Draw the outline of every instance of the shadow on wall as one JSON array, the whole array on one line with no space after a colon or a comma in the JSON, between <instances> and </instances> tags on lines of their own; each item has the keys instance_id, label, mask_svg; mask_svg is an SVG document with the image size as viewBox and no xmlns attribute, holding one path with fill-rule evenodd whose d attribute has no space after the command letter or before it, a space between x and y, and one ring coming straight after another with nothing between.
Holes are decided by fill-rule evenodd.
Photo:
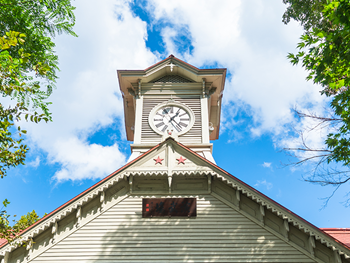
<instances>
[{"instance_id":1,"label":"shadow on wall","mask_svg":"<svg viewBox=\"0 0 350 263\"><path fill-rule=\"evenodd\" d=\"M129 197L113 207L81 229L80 235L85 235L88 239L84 255L91 258L88 262L209 262L234 262L241 261L270 262L278 260L278 262L290 262L291 256L296 261L300 256L300 262L304 262L305 257L288 245L220 201L209 195L197 196L197 218L142 218L142 197Z\"/></svg>"}]
</instances>

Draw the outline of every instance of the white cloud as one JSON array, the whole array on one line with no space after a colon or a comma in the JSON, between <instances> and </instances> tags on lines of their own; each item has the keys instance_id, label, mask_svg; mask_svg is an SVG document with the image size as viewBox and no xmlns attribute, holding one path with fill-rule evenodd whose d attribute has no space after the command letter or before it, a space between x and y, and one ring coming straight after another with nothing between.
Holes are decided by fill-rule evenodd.
<instances>
[{"instance_id":1,"label":"white cloud","mask_svg":"<svg viewBox=\"0 0 350 263\"><path fill-rule=\"evenodd\" d=\"M272 163L266 162L265 162L261 165L266 168L270 168Z\"/></svg>"},{"instance_id":2,"label":"white cloud","mask_svg":"<svg viewBox=\"0 0 350 263\"><path fill-rule=\"evenodd\" d=\"M265 186L267 190L269 190L273 188L273 184L264 180L263 181L257 180L257 182L254 186L256 187Z\"/></svg>"},{"instance_id":3,"label":"white cloud","mask_svg":"<svg viewBox=\"0 0 350 263\"><path fill-rule=\"evenodd\" d=\"M326 149L324 139L329 132L334 131L335 127L333 126L328 126L327 123L322 123L317 119L308 117L304 117L299 120L295 120L293 123L295 131L296 136L292 137L286 137L281 136L277 139L280 146L287 149L306 148L317 150ZM316 115L326 116L330 113L324 109L322 104L313 107L313 111L309 111L305 108L297 110L300 111L311 116ZM291 154L295 153L299 160L312 157L318 155L319 153L312 151L291 151ZM309 161L319 162L319 158L313 158Z\"/></svg>"},{"instance_id":4,"label":"white cloud","mask_svg":"<svg viewBox=\"0 0 350 263\"><path fill-rule=\"evenodd\" d=\"M123 105L116 73L116 69L143 69L156 62L158 58L146 47L145 40L147 36L146 23L133 15L129 7L129 1L123 0L116 1L110 0L99 2L88 0L74 1L76 8L76 25L74 29L79 36L79 38L63 35L56 38L57 51L60 61L60 69L57 87L50 99L53 103L50 108L53 113L53 122L37 124L25 123L31 142L31 147L37 147L47 153L49 162L62 165L53 177L59 181L66 180L79 180L87 178L101 178L112 172L125 163L125 157L116 141L113 145L105 146L88 143L88 137L100 129L118 123L124 134L124 128L122 124L123 112Z\"/></svg>"},{"instance_id":5,"label":"white cloud","mask_svg":"<svg viewBox=\"0 0 350 263\"><path fill-rule=\"evenodd\" d=\"M117 144L110 146L103 146L95 144L88 144L74 137L72 138L66 138L62 141L56 140L54 147L55 156L50 156L52 162L57 162L62 164L62 168L56 172L54 178L58 181L72 179L77 180L89 178L92 179L100 178L102 176L106 176L114 171L121 165L125 163L125 156L120 152Z\"/></svg>"},{"instance_id":6,"label":"white cloud","mask_svg":"<svg viewBox=\"0 0 350 263\"><path fill-rule=\"evenodd\" d=\"M27 165L35 168L39 166L40 164L40 157L38 156L34 159L36 160L30 161L32 162L27 163Z\"/></svg>"},{"instance_id":7,"label":"white cloud","mask_svg":"<svg viewBox=\"0 0 350 263\"><path fill-rule=\"evenodd\" d=\"M248 126L252 136L259 136L265 133L273 133L277 147L281 145L281 138L286 135L286 125L295 122L291 109L297 104L303 107L307 105L312 108L323 103L324 98L320 96L318 87L309 82L305 81L306 73L301 67L293 67L286 57L289 52L293 52L301 34L302 30L300 26L292 22L287 26L282 23L282 15L287 6L280 2L256 0L241 1L237 0L206 1L198 0L189 1L183 0L173 1L151 0L148 9L153 15L153 24L164 21L173 26L164 27L162 31L163 39L166 44L167 52L172 53L198 67L215 62L220 66L227 67L233 77L227 79L224 97L224 104L222 117L223 121L222 129L231 129L235 127L237 120L231 121L243 107L255 122ZM176 37L182 36L184 27L188 31L189 37L194 48L192 53L186 52L181 54L180 47L175 45ZM237 110L232 110L232 103L237 108Z\"/></svg>"}]
</instances>

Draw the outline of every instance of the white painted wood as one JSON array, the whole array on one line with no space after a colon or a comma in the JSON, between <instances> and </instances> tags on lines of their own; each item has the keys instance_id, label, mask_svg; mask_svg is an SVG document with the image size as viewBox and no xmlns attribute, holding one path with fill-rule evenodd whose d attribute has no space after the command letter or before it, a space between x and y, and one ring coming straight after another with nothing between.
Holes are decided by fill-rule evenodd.
<instances>
[{"instance_id":1,"label":"white painted wood","mask_svg":"<svg viewBox=\"0 0 350 263\"><path fill-rule=\"evenodd\" d=\"M58 227L57 220L52 227L52 234L56 234L58 229Z\"/></svg>"},{"instance_id":2,"label":"white painted wood","mask_svg":"<svg viewBox=\"0 0 350 263\"><path fill-rule=\"evenodd\" d=\"M143 103L143 96L141 96L136 99L135 116L134 136L134 143L136 144L141 143L141 137L142 121Z\"/></svg>"},{"instance_id":3,"label":"white painted wood","mask_svg":"<svg viewBox=\"0 0 350 263\"><path fill-rule=\"evenodd\" d=\"M4 258L2 259L2 263L8 263L9 256L9 252L5 252Z\"/></svg>"},{"instance_id":4,"label":"white painted wood","mask_svg":"<svg viewBox=\"0 0 350 263\"><path fill-rule=\"evenodd\" d=\"M52 232L51 232L53 236L52 237L51 243L52 242L53 244L56 240L58 231L58 225L57 220L52 227ZM29 248L32 248L32 244L33 246L32 242L33 242L31 239L29 246Z\"/></svg>"},{"instance_id":5,"label":"white painted wood","mask_svg":"<svg viewBox=\"0 0 350 263\"><path fill-rule=\"evenodd\" d=\"M77 221L75 226L78 227L79 227L81 219L82 219L81 216L81 206L78 206L76 213L76 215Z\"/></svg>"},{"instance_id":6,"label":"white painted wood","mask_svg":"<svg viewBox=\"0 0 350 263\"><path fill-rule=\"evenodd\" d=\"M127 159L127 163L128 163L133 160L140 156L141 154L141 152L139 151L132 151L132 152L128 160Z\"/></svg>"},{"instance_id":7,"label":"white painted wood","mask_svg":"<svg viewBox=\"0 0 350 263\"><path fill-rule=\"evenodd\" d=\"M129 190L132 195L133 192L133 175L130 175L129 178Z\"/></svg>"},{"instance_id":8,"label":"white painted wood","mask_svg":"<svg viewBox=\"0 0 350 263\"><path fill-rule=\"evenodd\" d=\"M208 100L205 95L201 99L201 113L202 131L202 143L209 143L209 125L208 106Z\"/></svg>"},{"instance_id":9,"label":"white painted wood","mask_svg":"<svg viewBox=\"0 0 350 263\"><path fill-rule=\"evenodd\" d=\"M169 193L171 193L172 185L172 178L173 180L172 175L171 173L169 176L168 174L168 181Z\"/></svg>"},{"instance_id":10,"label":"white painted wood","mask_svg":"<svg viewBox=\"0 0 350 263\"><path fill-rule=\"evenodd\" d=\"M206 159L215 164L216 164L216 163L213 157L211 152L209 151L203 151L203 154Z\"/></svg>"},{"instance_id":11,"label":"white painted wood","mask_svg":"<svg viewBox=\"0 0 350 263\"><path fill-rule=\"evenodd\" d=\"M100 195L100 203L104 203L105 199L105 193L103 190Z\"/></svg>"},{"instance_id":12,"label":"white painted wood","mask_svg":"<svg viewBox=\"0 0 350 263\"><path fill-rule=\"evenodd\" d=\"M211 188L212 176L209 174L207 175L208 179L208 192L210 195L211 191Z\"/></svg>"},{"instance_id":13,"label":"white painted wood","mask_svg":"<svg viewBox=\"0 0 350 263\"><path fill-rule=\"evenodd\" d=\"M96 218L36 258L32 262L115 262L253 262L314 262L297 250L240 214L236 211L210 195L197 196L197 218L142 218L141 214L142 202L142 196L129 197Z\"/></svg>"}]
</instances>

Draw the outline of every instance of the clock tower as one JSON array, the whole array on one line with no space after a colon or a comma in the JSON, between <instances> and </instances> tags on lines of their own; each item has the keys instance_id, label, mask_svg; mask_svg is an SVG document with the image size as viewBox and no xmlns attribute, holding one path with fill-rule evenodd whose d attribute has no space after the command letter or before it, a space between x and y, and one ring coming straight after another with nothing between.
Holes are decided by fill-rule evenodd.
<instances>
[{"instance_id":1,"label":"clock tower","mask_svg":"<svg viewBox=\"0 0 350 263\"><path fill-rule=\"evenodd\" d=\"M144 70L118 70L120 88L123 95L126 133L128 141L134 141L131 146L132 154L129 161L133 160L167 138L171 137L213 163L215 162L212 156L212 144L209 140L215 140L219 138L220 116L222 95L224 88L226 73L226 68L214 69L199 69L171 55L167 58Z\"/></svg>"}]
</instances>

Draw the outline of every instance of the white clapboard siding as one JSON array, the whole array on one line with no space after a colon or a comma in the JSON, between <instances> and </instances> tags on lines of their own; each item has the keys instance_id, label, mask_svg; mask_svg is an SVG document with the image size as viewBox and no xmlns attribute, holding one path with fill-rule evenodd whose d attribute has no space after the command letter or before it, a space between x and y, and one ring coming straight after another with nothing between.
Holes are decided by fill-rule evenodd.
<instances>
[{"instance_id":1,"label":"white clapboard siding","mask_svg":"<svg viewBox=\"0 0 350 263\"><path fill-rule=\"evenodd\" d=\"M172 96L168 95L168 96L147 97L147 96L144 97L143 106L142 122L141 141L143 143L161 143L161 136L152 130L149 124L148 119L149 115L151 111L155 106L159 104L168 101L171 97L174 101L182 103L186 105L194 111L195 117L195 121L193 127L185 134L179 137L179 141L184 144L201 143L201 136L202 132L201 127L201 110L200 99L199 95L189 96L180 96L182 97Z\"/></svg>"},{"instance_id":2,"label":"white clapboard siding","mask_svg":"<svg viewBox=\"0 0 350 263\"><path fill-rule=\"evenodd\" d=\"M76 262L156 262L300 262L313 262L312 260L288 244L254 223L236 211L210 195L197 196L197 218L141 218L142 198L130 196L101 215L36 258L31 262L63 262L67 263Z\"/></svg>"}]
</instances>

